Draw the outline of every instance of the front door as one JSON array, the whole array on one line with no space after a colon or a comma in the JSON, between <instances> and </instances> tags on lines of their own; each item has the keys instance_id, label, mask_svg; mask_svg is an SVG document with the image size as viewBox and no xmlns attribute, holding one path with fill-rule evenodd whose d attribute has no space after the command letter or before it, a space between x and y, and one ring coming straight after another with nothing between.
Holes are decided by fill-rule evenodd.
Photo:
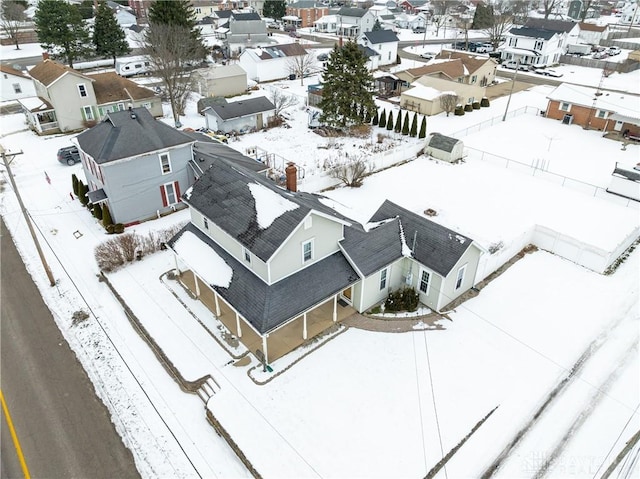
<instances>
[{"instance_id":1,"label":"front door","mask_svg":"<svg viewBox=\"0 0 640 479\"><path fill-rule=\"evenodd\" d=\"M614 127L614 131L618 131L618 132L622 130L622 127L624 122L622 121L616 121Z\"/></svg>"},{"instance_id":2,"label":"front door","mask_svg":"<svg viewBox=\"0 0 640 479\"><path fill-rule=\"evenodd\" d=\"M262 114L258 114L256 118L256 126L258 130L261 130L263 127L263 119Z\"/></svg>"},{"instance_id":3,"label":"front door","mask_svg":"<svg viewBox=\"0 0 640 479\"><path fill-rule=\"evenodd\" d=\"M352 288L351 286L341 292L340 294L341 298L342 298L350 304L352 304Z\"/></svg>"}]
</instances>

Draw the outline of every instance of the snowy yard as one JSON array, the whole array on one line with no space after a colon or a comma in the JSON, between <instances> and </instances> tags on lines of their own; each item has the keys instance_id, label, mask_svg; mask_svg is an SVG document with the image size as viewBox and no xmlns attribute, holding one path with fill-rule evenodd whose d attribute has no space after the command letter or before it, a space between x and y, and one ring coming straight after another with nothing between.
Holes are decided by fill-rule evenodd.
<instances>
[{"instance_id":1,"label":"snowy yard","mask_svg":"<svg viewBox=\"0 0 640 479\"><path fill-rule=\"evenodd\" d=\"M512 478L531 477L550 460L548 477L593 477L601 465L608 466L640 424L640 361L637 350L640 306L640 253L637 249L613 275L604 276L543 251L530 253L443 320L444 330L395 334L373 333L349 328L266 385L257 386L246 373L258 363L236 368L214 338L170 295L158 277L175 266L170 254L162 251L109 276L181 373L191 381L210 373L223 387L208 405L264 477L304 477L421 478L492 410L499 407L447 464L446 475L451 478L479 477L560 384L591 344L591 352L520 444L509 455L496 477ZM49 288L3 168L0 211L62 331L95 384L144 477L250 477L247 471L205 420L202 401L179 390L129 324L105 286L97 282L93 248L108 237L86 210L69 197L71 172L82 176L81 165L70 167L56 162L55 150L70 143L69 136L37 137L24 129L22 115L0 116L4 148L24 152L12 162L13 173L40 233L58 285ZM420 158L369 177L360 189L337 188L326 193L347 216L363 222L387 198L417 213L431 207L439 213L435 220L472 237L485 247L498 241L511 242L534 224L542 224L599 247L612 248L640 225L638 207L625 206L538 178L526 170L507 168L471 156L462 164L452 165ZM638 145L622 151L619 143L601 138L602 134L524 113L464 137L465 146L528 163L543 158L548 170L605 187L615 162L637 163ZM290 127L244 135L229 145L243 153L256 146L297 163L306 173L301 188L314 192L331 184L322 165L342 155L371 155L379 128L367 139L323 138L308 130L303 105L288 109ZM427 119L427 132L454 133L503 114L507 102L504 98L481 110L459 117L439 115ZM509 111L529 106L544 110L550 87L539 86L513 96ZM392 134L383 141L408 158L418 150L422 141ZM189 219L185 211L131 228L142 233ZM96 315L79 327L71 325L71 312L87 308L80 295L87 298ZM272 83L298 96L316 79ZM191 103L182 124L197 129L205 124ZM215 323L196 302L189 307L213 327ZM378 166L391 165L383 151L374 157ZM582 410L590 412L585 421L578 416ZM167 422L162 424L151 403Z\"/></svg>"}]
</instances>

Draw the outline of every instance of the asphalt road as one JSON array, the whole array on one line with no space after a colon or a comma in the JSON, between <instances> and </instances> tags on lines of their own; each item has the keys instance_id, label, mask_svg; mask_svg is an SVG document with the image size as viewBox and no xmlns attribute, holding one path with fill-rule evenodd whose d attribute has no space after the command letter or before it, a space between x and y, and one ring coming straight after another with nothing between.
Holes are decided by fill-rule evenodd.
<instances>
[{"instance_id":1,"label":"asphalt road","mask_svg":"<svg viewBox=\"0 0 640 479\"><path fill-rule=\"evenodd\" d=\"M131 452L124 446L111 421L107 409L95 395L94 388L80 364L64 339L24 265L3 222L0 218L0 333L0 387L15 429L31 477L51 479L64 478L110 479L139 477ZM0 452L2 459L0 477L5 478L24 477L7 424L6 414L2 411Z\"/></svg>"}]
</instances>

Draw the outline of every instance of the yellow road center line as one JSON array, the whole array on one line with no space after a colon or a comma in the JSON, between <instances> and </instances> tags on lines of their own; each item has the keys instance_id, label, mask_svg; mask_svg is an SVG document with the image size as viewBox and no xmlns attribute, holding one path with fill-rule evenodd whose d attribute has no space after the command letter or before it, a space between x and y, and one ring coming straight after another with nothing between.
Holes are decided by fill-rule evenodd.
<instances>
[{"instance_id":1,"label":"yellow road center line","mask_svg":"<svg viewBox=\"0 0 640 479\"><path fill-rule=\"evenodd\" d=\"M28 468L22 452L20 444L14 427L1 389L0 390L0 400L6 419L10 432L17 454L25 479L30 479L30 476Z\"/></svg>"}]
</instances>

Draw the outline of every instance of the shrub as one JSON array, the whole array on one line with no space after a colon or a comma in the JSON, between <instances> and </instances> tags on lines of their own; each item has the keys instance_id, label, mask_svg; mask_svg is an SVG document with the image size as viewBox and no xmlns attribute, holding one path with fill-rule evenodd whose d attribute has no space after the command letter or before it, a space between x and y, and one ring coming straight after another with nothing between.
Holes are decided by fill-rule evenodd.
<instances>
[{"instance_id":1,"label":"shrub","mask_svg":"<svg viewBox=\"0 0 640 479\"><path fill-rule=\"evenodd\" d=\"M481 108L481 107L480 103L476 101L472 103L472 108L475 110L477 110Z\"/></svg>"},{"instance_id":2,"label":"shrub","mask_svg":"<svg viewBox=\"0 0 640 479\"><path fill-rule=\"evenodd\" d=\"M388 117L386 125L386 129L389 131L393 130L393 111L390 111Z\"/></svg>"},{"instance_id":3,"label":"shrub","mask_svg":"<svg viewBox=\"0 0 640 479\"><path fill-rule=\"evenodd\" d=\"M419 303L419 296L415 289L407 287L390 293L385 302L385 311L397 312L400 311L415 311Z\"/></svg>"},{"instance_id":4,"label":"shrub","mask_svg":"<svg viewBox=\"0 0 640 479\"><path fill-rule=\"evenodd\" d=\"M410 137L416 137L418 132L417 127L417 114L414 112L411 123L410 132L409 131Z\"/></svg>"},{"instance_id":5,"label":"shrub","mask_svg":"<svg viewBox=\"0 0 640 479\"><path fill-rule=\"evenodd\" d=\"M379 127L384 128L386 127L386 110L383 109L381 114L380 117L378 124Z\"/></svg>"},{"instance_id":6,"label":"shrub","mask_svg":"<svg viewBox=\"0 0 640 479\"><path fill-rule=\"evenodd\" d=\"M426 137L426 116L423 116L419 134L419 138L422 139Z\"/></svg>"},{"instance_id":7,"label":"shrub","mask_svg":"<svg viewBox=\"0 0 640 479\"><path fill-rule=\"evenodd\" d=\"M466 112L470 112L473 111L473 108L471 104L466 104L464 107L464 111Z\"/></svg>"},{"instance_id":8,"label":"shrub","mask_svg":"<svg viewBox=\"0 0 640 479\"><path fill-rule=\"evenodd\" d=\"M118 224L114 224L114 233L119 234L120 234L124 233L125 229L125 228L124 224L120 223L116 223Z\"/></svg>"},{"instance_id":9,"label":"shrub","mask_svg":"<svg viewBox=\"0 0 640 479\"><path fill-rule=\"evenodd\" d=\"M409 119L408 112L405 112L404 118L403 120L402 129L401 131L403 135L408 135L410 131L409 124Z\"/></svg>"},{"instance_id":10,"label":"shrub","mask_svg":"<svg viewBox=\"0 0 640 479\"><path fill-rule=\"evenodd\" d=\"M102 203L102 223L104 227L108 230L109 226L113 225L113 221L111 217L109 209L106 203Z\"/></svg>"},{"instance_id":11,"label":"shrub","mask_svg":"<svg viewBox=\"0 0 640 479\"><path fill-rule=\"evenodd\" d=\"M353 187L360 187L368 170L368 163L362 158L358 158L351 160L347 160L336 165L330 172L330 176L343 182L346 186Z\"/></svg>"},{"instance_id":12,"label":"shrub","mask_svg":"<svg viewBox=\"0 0 640 479\"><path fill-rule=\"evenodd\" d=\"M465 112L462 106L461 105L457 105L454 111L454 115L456 116L460 116L464 115Z\"/></svg>"},{"instance_id":13,"label":"shrub","mask_svg":"<svg viewBox=\"0 0 640 479\"><path fill-rule=\"evenodd\" d=\"M377 109L376 110L372 119L372 124L375 126L377 126L379 122L379 115Z\"/></svg>"},{"instance_id":14,"label":"shrub","mask_svg":"<svg viewBox=\"0 0 640 479\"><path fill-rule=\"evenodd\" d=\"M402 130L402 113L403 112L399 111L398 112L394 128L394 132L396 133L400 133Z\"/></svg>"},{"instance_id":15,"label":"shrub","mask_svg":"<svg viewBox=\"0 0 640 479\"><path fill-rule=\"evenodd\" d=\"M93 207L93 216L100 221L102 220L102 208L100 204L94 204Z\"/></svg>"},{"instance_id":16,"label":"shrub","mask_svg":"<svg viewBox=\"0 0 640 479\"><path fill-rule=\"evenodd\" d=\"M88 187L83 182L79 180L78 187L78 197L82 205L86 205L89 201L87 194L88 190Z\"/></svg>"},{"instance_id":17,"label":"shrub","mask_svg":"<svg viewBox=\"0 0 640 479\"><path fill-rule=\"evenodd\" d=\"M72 190L74 194L74 195L78 196L78 187L79 181L76 175L74 174L72 174Z\"/></svg>"},{"instance_id":18,"label":"shrub","mask_svg":"<svg viewBox=\"0 0 640 479\"><path fill-rule=\"evenodd\" d=\"M484 96L481 100L480 105L482 107L488 107L490 106L489 99L485 97Z\"/></svg>"}]
</instances>

